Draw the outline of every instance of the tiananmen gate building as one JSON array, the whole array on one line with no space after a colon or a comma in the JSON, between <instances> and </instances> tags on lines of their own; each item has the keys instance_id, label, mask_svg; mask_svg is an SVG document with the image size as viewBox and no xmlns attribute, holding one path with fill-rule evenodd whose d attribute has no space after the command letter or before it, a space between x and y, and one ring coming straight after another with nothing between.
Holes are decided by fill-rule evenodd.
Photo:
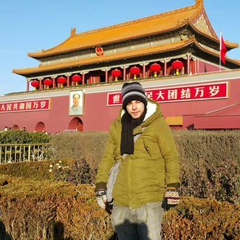
<instances>
[{"instance_id":1,"label":"tiananmen gate building","mask_svg":"<svg viewBox=\"0 0 240 240\"><path fill-rule=\"evenodd\" d=\"M240 129L240 61L225 57L226 52L236 49L239 45L219 38L215 32L206 13L203 0L196 0L196 4L182 9L96 30L77 34L77 29L72 29L69 38L55 47L48 50L27 54L32 58L40 61L40 66L33 68L15 69L13 72L26 78L27 88L25 92L15 93L10 93L0 97L0 131L7 126L13 129L21 129L26 128L27 131L46 131L53 134L58 132L71 131L108 131L111 123L117 116L121 107L121 88L123 83L127 81L138 81L144 86L148 97L160 103L165 119L172 129L202 129L209 130L232 129ZM75 101L79 101L80 107L74 107Z\"/></svg>"}]
</instances>

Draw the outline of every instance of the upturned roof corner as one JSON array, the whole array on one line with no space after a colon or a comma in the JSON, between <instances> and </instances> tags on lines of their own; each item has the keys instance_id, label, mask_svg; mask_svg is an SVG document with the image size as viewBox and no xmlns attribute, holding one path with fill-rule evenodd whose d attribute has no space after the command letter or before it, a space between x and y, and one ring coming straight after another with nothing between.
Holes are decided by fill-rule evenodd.
<instances>
[{"instance_id":1,"label":"upturned roof corner","mask_svg":"<svg viewBox=\"0 0 240 240\"><path fill-rule=\"evenodd\" d=\"M196 0L196 4L197 6L202 5L203 7L204 3L204 0Z\"/></svg>"}]
</instances>

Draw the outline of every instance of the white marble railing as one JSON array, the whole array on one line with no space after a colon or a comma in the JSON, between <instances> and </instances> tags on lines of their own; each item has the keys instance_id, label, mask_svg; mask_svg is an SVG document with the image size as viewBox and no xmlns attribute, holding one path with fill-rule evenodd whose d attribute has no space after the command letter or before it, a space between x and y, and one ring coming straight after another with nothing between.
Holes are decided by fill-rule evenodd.
<instances>
[{"instance_id":1,"label":"white marble railing","mask_svg":"<svg viewBox=\"0 0 240 240\"><path fill-rule=\"evenodd\" d=\"M12 163L21 162L28 162L33 161L50 160L52 157L52 151L50 145L51 144L0 144L0 164Z\"/></svg>"}]
</instances>

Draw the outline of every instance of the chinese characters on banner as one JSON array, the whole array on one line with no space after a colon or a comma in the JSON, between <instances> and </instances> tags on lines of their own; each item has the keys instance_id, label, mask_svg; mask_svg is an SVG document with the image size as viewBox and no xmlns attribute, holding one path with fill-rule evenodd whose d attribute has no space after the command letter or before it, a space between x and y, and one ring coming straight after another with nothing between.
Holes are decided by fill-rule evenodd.
<instances>
[{"instance_id":1,"label":"chinese characters on banner","mask_svg":"<svg viewBox=\"0 0 240 240\"><path fill-rule=\"evenodd\" d=\"M189 101L202 100L206 100L226 98L228 97L228 83L224 82L224 83L211 84L201 85L192 85L179 87L165 88L158 88L151 90L146 90L147 97L158 102L164 103L165 102ZM112 93L108 94L108 106L113 106L122 104L121 94L122 93L118 92L116 93Z\"/></svg>"},{"instance_id":2,"label":"chinese characters on banner","mask_svg":"<svg viewBox=\"0 0 240 240\"><path fill-rule=\"evenodd\" d=\"M12 112L27 111L32 111L49 110L50 108L50 99L43 99L45 100L24 101L10 102L0 103L0 113Z\"/></svg>"}]
</instances>

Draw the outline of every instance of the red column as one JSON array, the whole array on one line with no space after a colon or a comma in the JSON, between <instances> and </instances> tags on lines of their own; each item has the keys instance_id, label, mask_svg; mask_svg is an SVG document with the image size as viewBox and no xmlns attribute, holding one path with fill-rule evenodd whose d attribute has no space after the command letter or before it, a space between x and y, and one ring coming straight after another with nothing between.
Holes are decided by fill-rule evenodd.
<instances>
[{"instance_id":1,"label":"red column","mask_svg":"<svg viewBox=\"0 0 240 240\"><path fill-rule=\"evenodd\" d=\"M31 82L27 80L27 90L29 93L30 86L29 88L30 83Z\"/></svg>"},{"instance_id":2,"label":"red column","mask_svg":"<svg viewBox=\"0 0 240 240\"><path fill-rule=\"evenodd\" d=\"M143 65L143 76L141 77L145 78L146 72L146 67L144 62Z\"/></svg>"},{"instance_id":3,"label":"red column","mask_svg":"<svg viewBox=\"0 0 240 240\"><path fill-rule=\"evenodd\" d=\"M57 88L56 87L56 81L55 83L56 79L53 75L52 79L53 83L53 89Z\"/></svg>"},{"instance_id":4,"label":"red column","mask_svg":"<svg viewBox=\"0 0 240 240\"><path fill-rule=\"evenodd\" d=\"M126 66L124 66L123 69L123 80L126 80Z\"/></svg>"},{"instance_id":5,"label":"red column","mask_svg":"<svg viewBox=\"0 0 240 240\"><path fill-rule=\"evenodd\" d=\"M42 79L39 78L39 90L42 90Z\"/></svg>"},{"instance_id":6,"label":"red column","mask_svg":"<svg viewBox=\"0 0 240 240\"><path fill-rule=\"evenodd\" d=\"M108 80L108 69L106 67L105 74L105 81L107 84Z\"/></svg>"},{"instance_id":7,"label":"red column","mask_svg":"<svg viewBox=\"0 0 240 240\"><path fill-rule=\"evenodd\" d=\"M82 84L85 84L85 73L82 73Z\"/></svg>"},{"instance_id":8,"label":"red column","mask_svg":"<svg viewBox=\"0 0 240 240\"><path fill-rule=\"evenodd\" d=\"M167 76L167 63L165 59L164 64L164 76Z\"/></svg>"},{"instance_id":9,"label":"red column","mask_svg":"<svg viewBox=\"0 0 240 240\"><path fill-rule=\"evenodd\" d=\"M71 86L70 85L70 79L69 75L66 75L67 79L67 87Z\"/></svg>"}]
</instances>

